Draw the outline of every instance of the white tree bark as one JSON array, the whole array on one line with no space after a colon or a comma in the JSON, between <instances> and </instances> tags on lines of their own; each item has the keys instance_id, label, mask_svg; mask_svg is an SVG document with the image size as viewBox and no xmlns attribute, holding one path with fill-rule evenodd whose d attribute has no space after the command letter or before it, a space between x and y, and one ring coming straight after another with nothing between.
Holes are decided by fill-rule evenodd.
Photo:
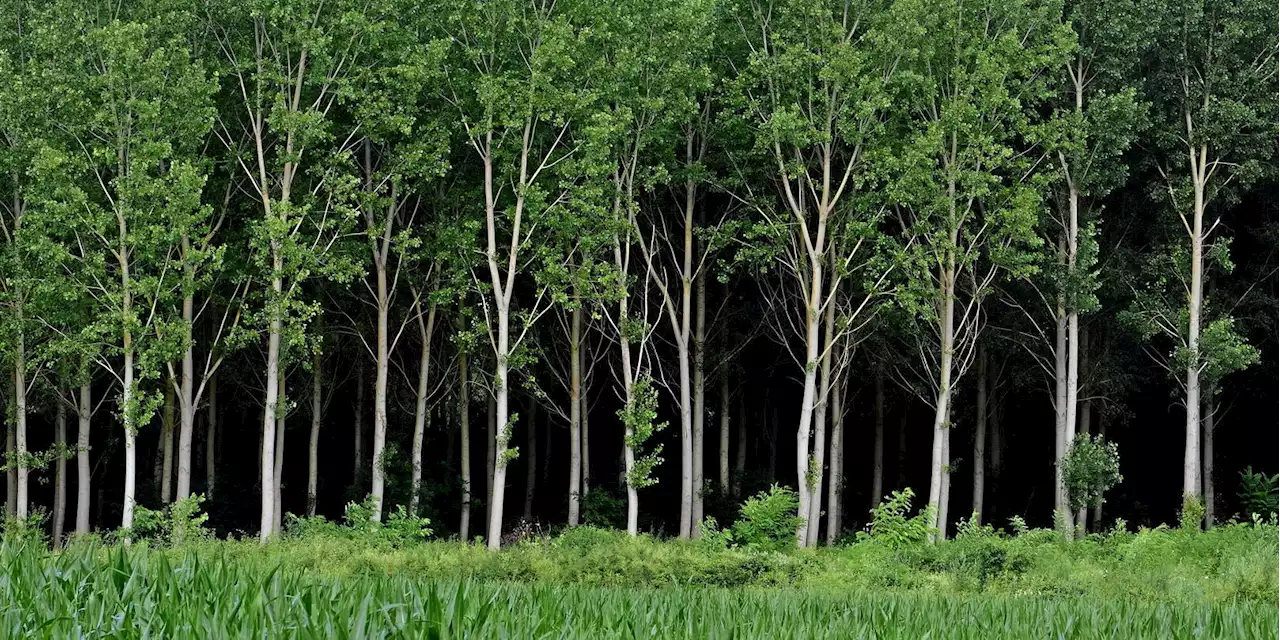
<instances>
[{"instance_id":1,"label":"white tree bark","mask_svg":"<svg viewBox=\"0 0 1280 640\"><path fill-rule=\"evenodd\" d=\"M834 546L839 538L843 525L844 454L845 393L847 385L847 376L841 374L832 389L829 402L831 407L831 434L829 446L827 491L828 495L827 528L825 540L828 546Z\"/></svg>"},{"instance_id":2,"label":"white tree bark","mask_svg":"<svg viewBox=\"0 0 1280 640\"><path fill-rule=\"evenodd\" d=\"M25 357L25 336L20 329L17 334L13 375L15 406L14 410L15 436L14 456L6 462L13 464L13 457L17 457L16 488L15 500L16 504L15 515L20 520L25 520L29 514L29 470L27 466L28 445L27 440L27 385L25 373L26 362Z\"/></svg>"},{"instance_id":3,"label":"white tree bark","mask_svg":"<svg viewBox=\"0 0 1280 640\"><path fill-rule=\"evenodd\" d=\"M494 477L496 450L497 425L496 414L496 402L494 397L490 396L487 403L486 424L486 485L485 489L486 503L486 508L491 507L495 484Z\"/></svg>"},{"instance_id":4,"label":"white tree bark","mask_svg":"<svg viewBox=\"0 0 1280 640\"><path fill-rule=\"evenodd\" d=\"M77 441L77 487L75 532L80 535L90 531L89 514L91 483L91 470L89 456L91 418L92 414L90 382L80 385L77 408L78 428Z\"/></svg>"},{"instance_id":5,"label":"white tree bark","mask_svg":"<svg viewBox=\"0 0 1280 640\"><path fill-rule=\"evenodd\" d=\"M582 456L581 444L582 440L581 425L581 392L582 370L581 348L582 330L582 311L580 303L570 311L570 340L569 429L570 451L568 502L568 524L571 528L579 524L580 513ZM575 291L574 298L578 299Z\"/></svg>"},{"instance_id":6,"label":"white tree bark","mask_svg":"<svg viewBox=\"0 0 1280 640\"><path fill-rule=\"evenodd\" d=\"M1199 351L1203 294L1203 266L1205 190L1208 171L1208 147L1203 145L1198 149L1191 149L1190 160L1194 197L1193 208L1190 223L1191 265L1190 281L1188 285L1188 306L1187 349L1192 355L1185 372L1186 406L1186 422L1183 485L1184 500L1200 499L1201 464L1201 402L1200 373L1202 358Z\"/></svg>"},{"instance_id":7,"label":"white tree bark","mask_svg":"<svg viewBox=\"0 0 1280 640\"><path fill-rule=\"evenodd\" d=\"M67 459L63 451L67 441L66 429L67 419L65 403L59 398L56 411L54 440L55 448L58 454L55 463L54 496L52 514L52 543L55 549L61 547L65 525L67 493L66 489L67 477Z\"/></svg>"},{"instance_id":8,"label":"white tree bark","mask_svg":"<svg viewBox=\"0 0 1280 640\"><path fill-rule=\"evenodd\" d=\"M388 416L387 411L387 402L389 367L389 343L388 320L390 304L385 260L375 260L377 287L377 311L376 366L374 404L374 424L371 479L371 495L375 504L371 517L373 521L381 521L385 486L384 456Z\"/></svg>"},{"instance_id":9,"label":"white tree bark","mask_svg":"<svg viewBox=\"0 0 1280 640\"><path fill-rule=\"evenodd\" d=\"M699 268L695 281L695 320L693 354L693 422L692 427L693 439L692 443L693 473L692 481L691 526L690 537L699 539L703 520L705 481L705 418L706 414L705 391L705 369L706 295L705 270Z\"/></svg>"},{"instance_id":10,"label":"white tree bark","mask_svg":"<svg viewBox=\"0 0 1280 640\"><path fill-rule=\"evenodd\" d=\"M1063 461L1069 444L1067 440L1066 411L1068 358L1067 343L1067 320L1065 296L1059 294L1056 310L1055 345L1055 396L1054 400L1055 418L1054 509L1057 518L1063 518L1063 524L1069 526L1070 515L1068 511L1066 492L1062 471ZM1060 241L1059 248L1063 252L1065 243Z\"/></svg>"},{"instance_id":11,"label":"white tree bark","mask_svg":"<svg viewBox=\"0 0 1280 640\"><path fill-rule=\"evenodd\" d=\"M12 518L16 516L17 494L17 464L12 464L16 458L16 425L11 421L6 420L5 462L6 466L6 492L5 514L6 518Z\"/></svg>"},{"instance_id":12,"label":"white tree bark","mask_svg":"<svg viewBox=\"0 0 1280 640\"><path fill-rule=\"evenodd\" d=\"M816 406L814 423L815 427L813 449L814 471L809 489L811 498L807 517L806 538L803 546L812 547L817 545L821 520L821 511L824 475L826 471L826 439L827 425L835 372L832 365L835 358L835 303L828 303L824 312L824 340L821 361L821 394Z\"/></svg>"},{"instance_id":13,"label":"white tree bark","mask_svg":"<svg viewBox=\"0 0 1280 640\"><path fill-rule=\"evenodd\" d=\"M275 465L276 417L278 404L280 357L280 348L283 328L283 324L278 312L272 314L269 322L267 363L264 401L261 458L260 465L261 492L260 541L266 543L274 532L276 484L274 475ZM276 300L283 294L283 281L275 277L272 281L272 291ZM274 273L280 273L282 268L279 252L275 250L274 265Z\"/></svg>"},{"instance_id":14,"label":"white tree bark","mask_svg":"<svg viewBox=\"0 0 1280 640\"><path fill-rule=\"evenodd\" d=\"M194 300L192 292L189 288L184 294L182 308L184 341L185 345L181 362L181 372L178 402L179 415L176 496L179 501L188 498L191 493L192 457L195 415L194 354L193 328L195 321ZM190 251L190 239L184 232L182 240L183 259L185 276L183 280L191 286L195 279L194 267L186 257Z\"/></svg>"},{"instance_id":15,"label":"white tree bark","mask_svg":"<svg viewBox=\"0 0 1280 640\"><path fill-rule=\"evenodd\" d=\"M278 414L275 436L274 458L274 494L272 520L272 532L280 532L282 528L282 477L284 456L286 425L286 420L288 412L287 395L287 376L282 373L279 378L279 400L280 410Z\"/></svg>"},{"instance_id":16,"label":"white tree bark","mask_svg":"<svg viewBox=\"0 0 1280 640\"><path fill-rule=\"evenodd\" d=\"M436 315L437 305L433 300L430 305L424 321L420 308L417 317L421 347L419 358L419 369L414 428L411 447L411 492L409 510L415 517L419 512L419 506L423 465L422 452L426 421L428 417L428 403L431 343Z\"/></svg>"},{"instance_id":17,"label":"white tree bark","mask_svg":"<svg viewBox=\"0 0 1280 640\"><path fill-rule=\"evenodd\" d=\"M318 492L318 450L322 419L322 358L318 352L313 352L312 357L311 422L308 451L308 475L306 517L314 517L316 513L316 503Z\"/></svg>"},{"instance_id":18,"label":"white tree bark","mask_svg":"<svg viewBox=\"0 0 1280 640\"><path fill-rule=\"evenodd\" d=\"M956 281L955 254L948 250L944 264L939 266L939 335L940 339L939 376L933 423L933 440L931 454L931 473L928 506L931 510L932 518L931 527L937 530L940 537L946 538L946 508L947 504L949 467L950 405L955 343L955 309Z\"/></svg>"}]
</instances>

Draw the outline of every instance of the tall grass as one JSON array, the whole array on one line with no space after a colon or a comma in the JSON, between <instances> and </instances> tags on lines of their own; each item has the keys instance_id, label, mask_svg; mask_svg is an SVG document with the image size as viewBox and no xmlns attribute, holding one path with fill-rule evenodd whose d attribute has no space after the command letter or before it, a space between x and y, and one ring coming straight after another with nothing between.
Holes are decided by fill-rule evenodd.
<instances>
[{"instance_id":1,"label":"tall grass","mask_svg":"<svg viewBox=\"0 0 1280 640\"><path fill-rule=\"evenodd\" d=\"M836 593L825 591L692 588L638 589L539 584L499 584L459 580L429 581L402 575L367 573L338 578L280 563L280 556L233 554L231 548L203 547L169 552L84 545L54 555L27 545L3 545L0 552L0 638L527 638L531 639L732 638L957 638L1265 638L1277 635L1276 607L1256 604L1156 604L1127 600L1017 598L885 593Z\"/></svg>"}]
</instances>

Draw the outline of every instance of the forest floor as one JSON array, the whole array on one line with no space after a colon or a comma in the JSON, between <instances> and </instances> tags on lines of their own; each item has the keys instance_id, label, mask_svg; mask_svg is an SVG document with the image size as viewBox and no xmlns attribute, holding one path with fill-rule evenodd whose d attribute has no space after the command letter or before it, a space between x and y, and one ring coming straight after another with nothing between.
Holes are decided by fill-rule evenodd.
<instances>
[{"instance_id":1,"label":"forest floor","mask_svg":"<svg viewBox=\"0 0 1280 640\"><path fill-rule=\"evenodd\" d=\"M1008 535L980 529L939 544L895 543L873 537L832 549L777 551L724 547L723 540L664 541L582 526L555 537L528 537L497 553L459 542L412 542L393 534L338 526L297 528L272 544L191 538L174 545L174 532L125 546L84 539L57 553L10 535L0 549L0 637L326 638L1059 638L1275 638L1277 633L1277 526L1227 525L1206 533L1161 529L1103 534L1068 542L1051 531L1035 530Z\"/></svg>"}]
</instances>

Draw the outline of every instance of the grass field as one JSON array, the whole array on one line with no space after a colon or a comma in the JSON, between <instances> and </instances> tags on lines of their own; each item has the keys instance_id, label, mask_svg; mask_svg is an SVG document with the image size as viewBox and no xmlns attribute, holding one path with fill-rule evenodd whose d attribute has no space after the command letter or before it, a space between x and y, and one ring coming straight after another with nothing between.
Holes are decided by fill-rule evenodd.
<instances>
[{"instance_id":1,"label":"grass field","mask_svg":"<svg viewBox=\"0 0 1280 640\"><path fill-rule=\"evenodd\" d=\"M366 573L339 578L280 563L281 555L236 553L213 546L170 552L143 549L76 547L57 555L26 547L9 546L0 551L4 572L0 585L0 636L11 638L559 638L814 638L1275 638L1277 608L1263 604L1114 601L1094 599L857 592L846 594L824 589L624 588L423 579L419 576Z\"/></svg>"}]
</instances>

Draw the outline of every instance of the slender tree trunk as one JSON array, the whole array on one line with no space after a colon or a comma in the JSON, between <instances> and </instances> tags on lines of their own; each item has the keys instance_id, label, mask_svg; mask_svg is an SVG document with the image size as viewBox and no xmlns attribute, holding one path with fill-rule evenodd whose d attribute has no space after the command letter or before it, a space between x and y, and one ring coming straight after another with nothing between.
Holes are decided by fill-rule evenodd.
<instances>
[{"instance_id":1,"label":"slender tree trunk","mask_svg":"<svg viewBox=\"0 0 1280 640\"><path fill-rule=\"evenodd\" d=\"M180 394L178 399L179 421L177 468L177 499L182 500L188 498L191 493L192 456L195 416L194 353L193 327L195 321L193 296L189 293L184 295L182 309L185 346L181 363ZM194 267L188 263L185 269L187 283L193 283L195 278ZM184 235L182 243L185 256L189 249L189 239Z\"/></svg>"},{"instance_id":2,"label":"slender tree trunk","mask_svg":"<svg viewBox=\"0 0 1280 640\"><path fill-rule=\"evenodd\" d=\"M742 492L743 478L745 471L747 456L747 445L748 441L747 430L747 415L745 405L745 393L739 399L739 405L737 431L737 447L733 474L731 480L732 489L731 494L735 500L741 498Z\"/></svg>"},{"instance_id":3,"label":"slender tree trunk","mask_svg":"<svg viewBox=\"0 0 1280 640\"><path fill-rule=\"evenodd\" d=\"M720 398L719 425L719 466L718 491L723 494L728 494L730 486L730 449L731 423L730 418L731 404L728 368L721 372L719 383Z\"/></svg>"},{"instance_id":4,"label":"slender tree trunk","mask_svg":"<svg viewBox=\"0 0 1280 640\"><path fill-rule=\"evenodd\" d=\"M362 487L362 480L364 465L363 453L364 429L363 419L365 410L365 373L362 359L357 355L356 370L356 394L354 412L354 446L353 450L354 460L353 485L358 496Z\"/></svg>"},{"instance_id":5,"label":"slender tree trunk","mask_svg":"<svg viewBox=\"0 0 1280 640\"><path fill-rule=\"evenodd\" d=\"M939 384L933 423L933 437L930 468L931 472L928 506L932 515L930 524L942 538L946 537L946 510L948 494L950 422L950 407L953 361L955 345L955 253L948 252L945 265L939 267L940 293L939 333L940 341Z\"/></svg>"},{"instance_id":6,"label":"slender tree trunk","mask_svg":"<svg viewBox=\"0 0 1280 640\"><path fill-rule=\"evenodd\" d=\"M1200 370L1203 358L1199 351L1203 289L1203 248L1205 236L1203 226L1205 202L1205 182L1207 178L1207 147L1202 146L1200 150L1191 152L1194 199L1190 233L1191 250L1190 281L1188 289L1188 332L1187 349L1191 356L1186 369L1186 423L1183 486L1184 501L1200 498L1201 462L1200 442L1201 438L1201 405Z\"/></svg>"},{"instance_id":7,"label":"slender tree trunk","mask_svg":"<svg viewBox=\"0 0 1280 640\"><path fill-rule=\"evenodd\" d=\"M629 320L628 297L629 293L626 289L625 262L622 257L621 243L615 240L614 252L615 260L620 272L619 283L624 288L618 302L618 339L622 376L622 398L625 408L629 408L633 405L635 380L632 366L632 351L630 337L624 327ZM637 456L633 441L635 434L631 424L624 424L623 455L623 474L627 497L627 533L632 536L638 535L638 491L632 480Z\"/></svg>"},{"instance_id":8,"label":"slender tree trunk","mask_svg":"<svg viewBox=\"0 0 1280 640\"><path fill-rule=\"evenodd\" d=\"M388 289L386 261L376 260L377 293L378 297L377 322L377 369L375 378L374 423L371 481L371 494L375 503L371 519L375 521L381 521L385 488L384 454L388 419L387 406L389 363L389 344L388 321L390 303Z\"/></svg>"},{"instance_id":9,"label":"slender tree trunk","mask_svg":"<svg viewBox=\"0 0 1280 640\"><path fill-rule=\"evenodd\" d=\"M872 477L872 491L871 495L873 508L878 505L884 494L884 424L885 394L883 374L877 372L874 382L874 392L875 396L874 405L874 431Z\"/></svg>"},{"instance_id":10,"label":"slender tree trunk","mask_svg":"<svg viewBox=\"0 0 1280 640\"><path fill-rule=\"evenodd\" d=\"M948 530L951 481L951 473L949 469L942 474L942 485L940 495L940 500L938 509L939 533L942 538L946 538ZM943 441L944 450L943 459L947 461L948 466L951 460L950 451L951 430L948 428Z\"/></svg>"},{"instance_id":11,"label":"slender tree trunk","mask_svg":"<svg viewBox=\"0 0 1280 640\"><path fill-rule=\"evenodd\" d=\"M17 459L16 450L16 425L11 421L6 421L6 447L5 456L7 488L5 518L12 518L16 516L17 496L17 467L15 463Z\"/></svg>"},{"instance_id":12,"label":"slender tree trunk","mask_svg":"<svg viewBox=\"0 0 1280 640\"><path fill-rule=\"evenodd\" d=\"M281 409L278 413L275 441L274 480L273 523L272 527L274 532L281 532L282 518L282 500L283 468L287 412L287 377L283 371L279 378L279 402Z\"/></svg>"},{"instance_id":13,"label":"slender tree trunk","mask_svg":"<svg viewBox=\"0 0 1280 640\"><path fill-rule=\"evenodd\" d=\"M261 472L261 494L260 541L266 543L274 532L276 484L274 475L275 461L276 422L279 390L280 350L283 327L279 312L272 312L269 325L264 407L263 414ZM273 299L279 299L283 294L283 280L278 277L272 280ZM283 267L279 249L273 246L273 273L280 273Z\"/></svg>"},{"instance_id":14,"label":"slender tree trunk","mask_svg":"<svg viewBox=\"0 0 1280 640\"><path fill-rule=\"evenodd\" d=\"M80 386L77 409L78 426L77 443L77 471L76 534L88 533L90 529L89 518L89 511L91 483L91 469L89 456L91 417L92 413L91 398L91 385L86 382Z\"/></svg>"},{"instance_id":15,"label":"slender tree trunk","mask_svg":"<svg viewBox=\"0 0 1280 640\"><path fill-rule=\"evenodd\" d=\"M206 417L208 434L207 434L205 455L206 459L206 489L207 497L211 500L215 497L216 474L216 456L218 436L217 389L218 374L214 372L209 381L209 404Z\"/></svg>"},{"instance_id":16,"label":"slender tree trunk","mask_svg":"<svg viewBox=\"0 0 1280 640\"><path fill-rule=\"evenodd\" d=\"M459 353L459 396L458 405L460 432L460 471L462 486L462 495L461 516L459 528L461 540L465 543L469 540L470 528L471 504L472 498L470 460L470 415L468 361L466 351Z\"/></svg>"},{"instance_id":17,"label":"slender tree trunk","mask_svg":"<svg viewBox=\"0 0 1280 640\"><path fill-rule=\"evenodd\" d=\"M819 402L817 377L821 366L819 350L822 313L821 309L824 268L817 256L811 256L810 261L811 276L810 289L806 296L806 331L805 336L806 352L800 415L796 439L796 466L799 501L798 515L807 521L798 528L798 544L803 547L807 542L808 521L813 499L813 483L811 479L811 438L814 428L814 413Z\"/></svg>"},{"instance_id":18,"label":"slender tree trunk","mask_svg":"<svg viewBox=\"0 0 1280 640\"><path fill-rule=\"evenodd\" d=\"M1211 391L1207 396L1206 405L1203 417L1203 445L1202 450L1203 490L1205 509L1205 529L1213 528L1215 524L1215 488L1213 479L1214 467L1214 450L1213 441L1217 406L1216 399Z\"/></svg>"},{"instance_id":19,"label":"slender tree trunk","mask_svg":"<svg viewBox=\"0 0 1280 640\"><path fill-rule=\"evenodd\" d=\"M499 325L495 372L495 396L491 400L491 408L496 409L491 414L491 426L492 436L489 440L492 452L491 459L492 468L490 494L490 505L486 540L488 549L496 551L500 548L505 495L506 473L508 465L507 446L512 426L509 417L509 375L508 358L511 352L509 320L509 310L504 304L498 309Z\"/></svg>"},{"instance_id":20,"label":"slender tree trunk","mask_svg":"<svg viewBox=\"0 0 1280 640\"><path fill-rule=\"evenodd\" d=\"M316 513L316 506L318 491L318 451L322 419L322 358L318 352L313 352L312 357L311 424L308 451L308 475L306 517L314 517Z\"/></svg>"},{"instance_id":21,"label":"slender tree trunk","mask_svg":"<svg viewBox=\"0 0 1280 640\"><path fill-rule=\"evenodd\" d=\"M587 388L584 384L581 400L580 418L582 437L581 453L582 457L582 469L581 478L582 494L584 498L589 495L591 478L590 469L590 448L589 425L589 401L587 395Z\"/></svg>"},{"instance_id":22,"label":"slender tree trunk","mask_svg":"<svg viewBox=\"0 0 1280 640\"><path fill-rule=\"evenodd\" d=\"M417 318L421 347L419 359L419 374L415 412L415 420L411 448L411 490L409 510L416 517L419 512L419 507L423 466L422 451L426 422L428 418L428 401L431 345L437 307L436 302L431 302L425 322L420 312Z\"/></svg>"},{"instance_id":23,"label":"slender tree trunk","mask_svg":"<svg viewBox=\"0 0 1280 640\"><path fill-rule=\"evenodd\" d=\"M695 313L693 379L693 487L691 511L692 528L690 534L695 539L700 537L704 508L705 474L705 418L706 414L705 391L705 367L706 295L705 270L699 269L695 281Z\"/></svg>"},{"instance_id":24,"label":"slender tree trunk","mask_svg":"<svg viewBox=\"0 0 1280 640\"><path fill-rule=\"evenodd\" d=\"M537 463L536 414L537 402L531 397L527 403L528 415L526 434L526 481L523 519L527 522L533 522L533 508L537 478Z\"/></svg>"},{"instance_id":25,"label":"slender tree trunk","mask_svg":"<svg viewBox=\"0 0 1280 640\"><path fill-rule=\"evenodd\" d=\"M1055 518L1061 518L1063 526L1070 528L1066 491L1062 471L1063 462L1068 445L1066 420L1067 416L1067 380L1068 362L1067 339L1068 330L1064 295L1060 294L1058 298L1056 312L1055 355L1055 398L1054 402L1055 416L1054 503ZM1059 247L1061 253L1065 243L1060 242Z\"/></svg>"},{"instance_id":26,"label":"slender tree trunk","mask_svg":"<svg viewBox=\"0 0 1280 640\"><path fill-rule=\"evenodd\" d=\"M491 395L488 399L486 418L486 442L487 446L486 453L486 507L490 507L494 491L494 480L493 476L495 467L496 441L497 428L496 424L496 401Z\"/></svg>"},{"instance_id":27,"label":"slender tree trunk","mask_svg":"<svg viewBox=\"0 0 1280 640\"><path fill-rule=\"evenodd\" d=\"M1067 334L1066 338L1067 354L1067 373L1064 403L1064 451L1069 449L1074 442L1078 417L1078 405L1080 341L1080 329L1078 307L1074 299L1064 298L1066 302L1066 314ZM1079 232L1079 196L1072 180L1068 180L1069 192L1069 223L1066 250L1068 274L1075 274ZM1065 510L1070 510L1070 497L1063 486L1063 503ZM1072 523L1073 532L1076 526Z\"/></svg>"},{"instance_id":28,"label":"slender tree trunk","mask_svg":"<svg viewBox=\"0 0 1280 640\"><path fill-rule=\"evenodd\" d=\"M25 357L25 336L19 329L16 342L14 372L14 390L15 406L14 410L15 436L15 446L14 453L17 460L16 485L16 506L15 515L20 520L25 520L29 514L29 470L27 464L27 457L29 449L27 442L27 385L25 373L26 362ZM11 456L9 463L14 462Z\"/></svg>"},{"instance_id":29,"label":"slender tree trunk","mask_svg":"<svg viewBox=\"0 0 1280 640\"><path fill-rule=\"evenodd\" d=\"M54 496L52 514L52 543L55 549L61 547L65 525L66 516L67 486L67 457L63 454L67 439L66 431L67 419L65 403L60 398L57 402L54 439L55 449L57 456L55 464Z\"/></svg>"},{"instance_id":30,"label":"slender tree trunk","mask_svg":"<svg viewBox=\"0 0 1280 640\"><path fill-rule=\"evenodd\" d=\"M980 524L983 520L985 483L988 388L988 368L987 355L983 343L977 345L977 391L975 429L973 456L973 516L975 523Z\"/></svg>"},{"instance_id":31,"label":"slender tree trunk","mask_svg":"<svg viewBox=\"0 0 1280 640\"><path fill-rule=\"evenodd\" d=\"M825 312L824 343L821 370L821 396L817 401L814 424L815 428L813 448L814 471L810 480L810 502L807 523L806 539L803 546L813 547L817 545L821 520L821 509L823 493L823 476L826 470L826 435L831 396L834 386L832 362L835 358L835 303L828 303Z\"/></svg>"},{"instance_id":32,"label":"slender tree trunk","mask_svg":"<svg viewBox=\"0 0 1280 640\"><path fill-rule=\"evenodd\" d=\"M121 400L123 420L125 452L125 466L124 489L122 501L122 528L128 529L132 527L136 501L137 455L136 448L136 427L133 420L134 384L134 355L131 331L125 330L123 340L124 344L122 386Z\"/></svg>"},{"instance_id":33,"label":"slender tree trunk","mask_svg":"<svg viewBox=\"0 0 1280 640\"><path fill-rule=\"evenodd\" d=\"M844 474L844 440L845 396L847 389L847 376L841 374L833 387L830 400L832 428L829 449L828 500L826 544L831 547L835 545L843 529L843 496L845 483Z\"/></svg>"},{"instance_id":34,"label":"slender tree trunk","mask_svg":"<svg viewBox=\"0 0 1280 640\"><path fill-rule=\"evenodd\" d=\"M582 309L579 303L570 312L570 344L569 425L570 454L568 500L568 525L571 527L579 525L580 511L582 456L581 445L582 439L581 428L581 383L582 379L581 334ZM578 299L575 287L574 298Z\"/></svg>"},{"instance_id":35,"label":"slender tree trunk","mask_svg":"<svg viewBox=\"0 0 1280 640\"><path fill-rule=\"evenodd\" d=\"M174 452L173 448L176 406L176 399L171 378L166 377L164 382L165 388L161 438L162 460L161 485L161 504L170 504L173 499L173 472Z\"/></svg>"}]
</instances>

